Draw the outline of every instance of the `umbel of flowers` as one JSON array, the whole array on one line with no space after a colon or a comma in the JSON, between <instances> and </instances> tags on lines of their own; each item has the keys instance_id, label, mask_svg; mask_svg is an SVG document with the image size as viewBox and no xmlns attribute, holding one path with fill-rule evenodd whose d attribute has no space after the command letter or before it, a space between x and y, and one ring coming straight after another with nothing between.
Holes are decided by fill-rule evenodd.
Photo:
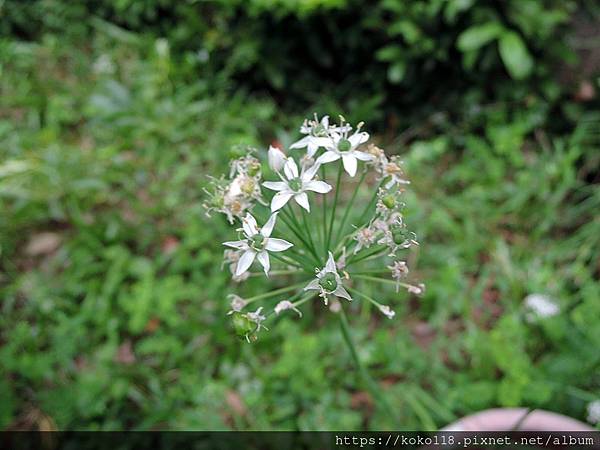
<instances>
[{"instance_id":1,"label":"umbel of flowers","mask_svg":"<svg viewBox=\"0 0 600 450\"><path fill-rule=\"evenodd\" d=\"M399 157L386 155L382 149L368 142L370 137L361 123L354 127L341 116L338 124L332 124L327 116L319 120L315 114L314 120L305 120L299 129L303 137L289 147L288 151L271 146L264 156L252 149L243 157L231 161L229 176L211 180L205 205L208 216L212 211L224 214L229 223L236 226L237 239L224 242L224 264L228 265L234 281L239 283L251 276L265 276L265 292L248 298L232 294L230 315L237 335L251 343L269 319L288 310L302 316L300 307L311 300L319 299L332 310L343 313L343 302L368 301L390 320L396 314L390 305L383 304L367 292L378 292L367 286L380 283L393 285L397 293L401 287L413 294L423 293L424 285L409 281L409 270L403 252L418 243L415 234L408 230L404 220L402 195L407 184Z\"/></svg>"}]
</instances>

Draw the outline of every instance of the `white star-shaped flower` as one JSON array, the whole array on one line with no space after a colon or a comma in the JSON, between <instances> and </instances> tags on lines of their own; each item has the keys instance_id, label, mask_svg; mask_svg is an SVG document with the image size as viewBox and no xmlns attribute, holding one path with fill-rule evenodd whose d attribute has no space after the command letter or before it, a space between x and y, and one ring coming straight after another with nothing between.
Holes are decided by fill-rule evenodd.
<instances>
[{"instance_id":1,"label":"white star-shaped flower","mask_svg":"<svg viewBox=\"0 0 600 450\"><path fill-rule=\"evenodd\" d=\"M243 252L238 260L234 276L238 277L247 271L256 258L262 266L267 277L270 267L270 262L268 252L281 252L286 250L293 246L293 244L285 240L270 237L276 221L277 213L272 214L263 227L259 229L255 219L249 212L242 221L242 229L245 236L245 240L223 242L223 245L237 249Z\"/></svg>"},{"instance_id":2,"label":"white star-shaped flower","mask_svg":"<svg viewBox=\"0 0 600 450\"><path fill-rule=\"evenodd\" d=\"M314 120L305 120L299 131L306 136L301 139L290 146L291 149L298 149L307 148L307 155L312 158L320 147L324 147L330 142L330 133L335 132L347 132L351 130L351 126L347 125L338 126L329 124L329 116L325 116L319 121L316 115Z\"/></svg>"},{"instance_id":3,"label":"white star-shaped flower","mask_svg":"<svg viewBox=\"0 0 600 450\"><path fill-rule=\"evenodd\" d=\"M357 168L357 160L368 161L374 159L373 155L357 150L358 146L366 142L369 138L369 133L357 131L348 137L346 132L341 134L336 132L331 133L331 137L325 146L326 152L321 155L317 160L317 164L323 164L335 161L341 158L346 172L352 177L356 174Z\"/></svg>"},{"instance_id":4,"label":"white star-shaped flower","mask_svg":"<svg viewBox=\"0 0 600 450\"><path fill-rule=\"evenodd\" d=\"M351 301L352 299L350 295L343 286L341 278L337 272L336 263L334 259L333 254L329 251L329 257L324 268L319 271L316 276L303 290L319 290L321 296L327 305L328 299L328 295L332 295L346 299Z\"/></svg>"},{"instance_id":5,"label":"white star-shaped flower","mask_svg":"<svg viewBox=\"0 0 600 450\"><path fill-rule=\"evenodd\" d=\"M312 191L323 194L328 193L332 188L330 185L322 181L313 180L316 173L319 168L319 163L305 169L299 174L298 168L295 162L292 158L288 158L283 168L284 176L280 175L282 181L276 182L267 181L263 183L263 186L271 190L278 191L274 196L271 202L271 210L274 212L282 208L293 197L296 202L306 210L310 212L310 207L306 191Z\"/></svg>"}]
</instances>

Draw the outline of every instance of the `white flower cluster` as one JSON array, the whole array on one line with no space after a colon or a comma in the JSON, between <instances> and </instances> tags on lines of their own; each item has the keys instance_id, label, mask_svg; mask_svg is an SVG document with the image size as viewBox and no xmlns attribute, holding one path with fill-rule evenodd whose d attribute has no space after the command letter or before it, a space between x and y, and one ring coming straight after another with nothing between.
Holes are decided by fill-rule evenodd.
<instances>
[{"instance_id":1,"label":"white flower cluster","mask_svg":"<svg viewBox=\"0 0 600 450\"><path fill-rule=\"evenodd\" d=\"M213 211L225 214L229 223L234 224L234 218L243 217L246 212L252 209L256 201L262 203L260 184L262 176L260 160L250 153L241 158L233 160L230 165L230 171L229 178L211 179L212 191L204 190L208 197L208 201L204 205L208 216Z\"/></svg>"},{"instance_id":2,"label":"white flower cluster","mask_svg":"<svg viewBox=\"0 0 600 450\"><path fill-rule=\"evenodd\" d=\"M303 290L318 290L320 298L323 298L325 304L327 305L329 295L344 298L351 301L352 299L347 291L343 286L341 277L338 273L336 264L333 255L330 251L329 256L325 267L317 271L316 279L313 279Z\"/></svg>"},{"instance_id":3,"label":"white flower cluster","mask_svg":"<svg viewBox=\"0 0 600 450\"><path fill-rule=\"evenodd\" d=\"M402 285L410 292L418 295L424 292L424 286L420 284L415 286L400 281L408 275L409 271L406 261L396 259L398 251L419 245L414 233L408 231L403 219L402 210L404 203L400 202L398 197L403 192L397 188L399 184L406 184L406 182L393 181L393 175L381 175L381 181L387 180L386 186L390 188L380 188L377 193L376 214L370 222L365 226L356 230L354 237L356 244L354 248L354 254L358 253L364 249L368 249L373 246L385 246L389 257L393 258L392 264L386 267L391 271L392 278L396 281L396 291ZM387 160L384 155L381 159Z\"/></svg>"},{"instance_id":4,"label":"white flower cluster","mask_svg":"<svg viewBox=\"0 0 600 450\"><path fill-rule=\"evenodd\" d=\"M398 251L418 244L414 233L408 232L404 222L400 197L407 182L403 177L401 162L396 156L388 157L382 149L368 142L370 135L362 129L362 122L354 128L341 117L339 124L332 124L327 116L320 119L315 115L314 119L304 121L300 128L302 138L290 146L290 150L305 150L295 157L274 146L267 150L268 167L264 171L254 151L232 161L229 177L211 180L212 190L207 191L208 199L205 205L207 212L222 212L230 223L241 222L238 240L224 242L224 264L228 265L235 281L242 281L253 275L250 271L256 261L268 278L270 274L299 276L303 274L309 278L297 288L293 285L245 299L232 295L231 312L237 333L251 342L268 316L262 314L263 306L252 313L243 311L251 302L295 290L295 294L277 303L273 309L274 315L289 310L302 315L298 307L317 292L326 304L339 305L336 299L353 300L354 284L362 278L394 283L396 287L403 286L411 293L420 294L425 287L421 284L413 285L399 281L408 276L408 264L396 256ZM365 163L356 191L371 168L380 187L371 189L373 199L361 217L357 217L352 204L347 204L340 223L337 208L342 170L351 178L355 178L360 162ZM352 270L361 261L367 262L376 258L389 257L393 261L387 266L394 281L364 276ZM357 296L370 300L387 318L393 318L396 313L389 307L356 290ZM335 188L325 178L325 165L336 163L339 171ZM267 214L256 214L253 209L257 204L271 207ZM354 230L344 235L346 220L351 214ZM324 197L333 191L335 197L329 207ZM313 202L323 206L314 219ZM278 270L272 270L271 257L281 264ZM263 172L273 177L263 181ZM255 216L265 223L260 227ZM284 222L284 228L279 230L279 222ZM337 233L332 232L337 224Z\"/></svg>"},{"instance_id":5,"label":"white flower cluster","mask_svg":"<svg viewBox=\"0 0 600 450\"><path fill-rule=\"evenodd\" d=\"M333 188L323 181L313 180L321 164L318 162L307 168L303 168L301 173L299 174L296 162L291 158L287 158L283 163L283 168L284 176L280 175L281 181L267 181L263 183L264 187L277 192L273 197L271 203L271 211L277 211L284 207L292 197L298 205L310 213L310 207L307 192L311 191L326 195ZM273 167L279 167L281 163L277 162ZM283 153L279 150L275 150L271 147L270 152L276 151Z\"/></svg>"},{"instance_id":6,"label":"white flower cluster","mask_svg":"<svg viewBox=\"0 0 600 450\"><path fill-rule=\"evenodd\" d=\"M234 275L238 277L245 273L256 258L262 266L267 277L270 269L270 262L268 252L283 252L294 245L282 239L271 238L271 234L276 223L277 213L272 214L266 224L260 230L254 217L248 213L242 222L242 228L237 231L243 231L244 239L236 241L231 241L225 242L222 244L235 249L242 253L238 259Z\"/></svg>"}]
</instances>

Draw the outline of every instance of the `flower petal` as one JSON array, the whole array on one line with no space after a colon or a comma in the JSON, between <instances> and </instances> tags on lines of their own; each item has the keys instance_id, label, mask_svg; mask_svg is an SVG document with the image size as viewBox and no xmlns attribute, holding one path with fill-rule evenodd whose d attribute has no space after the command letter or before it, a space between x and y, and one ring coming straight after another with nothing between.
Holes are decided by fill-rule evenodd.
<instances>
[{"instance_id":1,"label":"flower petal","mask_svg":"<svg viewBox=\"0 0 600 450\"><path fill-rule=\"evenodd\" d=\"M267 276L270 269L270 262L268 253L266 251L262 251L257 254L257 258L259 262L263 267L264 271Z\"/></svg>"},{"instance_id":2,"label":"flower petal","mask_svg":"<svg viewBox=\"0 0 600 450\"><path fill-rule=\"evenodd\" d=\"M284 192L279 192L272 198L271 205L271 210L274 212L282 208L289 200L292 197L293 193L289 191L282 191Z\"/></svg>"},{"instance_id":3,"label":"flower petal","mask_svg":"<svg viewBox=\"0 0 600 450\"><path fill-rule=\"evenodd\" d=\"M302 192L303 193L296 194L294 197L295 201L303 208L308 212L310 212L310 207L308 197L306 193Z\"/></svg>"},{"instance_id":4,"label":"flower petal","mask_svg":"<svg viewBox=\"0 0 600 450\"><path fill-rule=\"evenodd\" d=\"M338 286L334 292L333 293L335 296L347 299L347 300L352 301L352 299L350 295L342 285L338 285Z\"/></svg>"},{"instance_id":5,"label":"flower petal","mask_svg":"<svg viewBox=\"0 0 600 450\"><path fill-rule=\"evenodd\" d=\"M245 218L243 219L242 220L242 224L245 235L249 237L256 235L258 231L257 223L255 219L251 214L247 213Z\"/></svg>"},{"instance_id":6,"label":"flower petal","mask_svg":"<svg viewBox=\"0 0 600 450\"><path fill-rule=\"evenodd\" d=\"M306 286L305 286L303 290L305 291L308 290L320 290L319 280L318 279L314 279L310 281L310 283Z\"/></svg>"},{"instance_id":7,"label":"flower petal","mask_svg":"<svg viewBox=\"0 0 600 450\"><path fill-rule=\"evenodd\" d=\"M314 164L306 170L301 174L301 179L303 182L307 182L313 179L316 173L321 165L319 162L317 162Z\"/></svg>"},{"instance_id":8,"label":"flower petal","mask_svg":"<svg viewBox=\"0 0 600 450\"><path fill-rule=\"evenodd\" d=\"M224 246L226 246L237 249L244 249L248 248L246 241L242 240L238 240L240 241L228 241L223 243Z\"/></svg>"},{"instance_id":9,"label":"flower petal","mask_svg":"<svg viewBox=\"0 0 600 450\"><path fill-rule=\"evenodd\" d=\"M289 242L282 239L274 238L268 238L266 244L265 249L272 252L279 252L284 251L288 249L294 245Z\"/></svg>"},{"instance_id":10,"label":"flower petal","mask_svg":"<svg viewBox=\"0 0 600 450\"><path fill-rule=\"evenodd\" d=\"M319 148L319 146L314 143L315 142L311 140L308 145L307 147L307 151L306 155L310 158L314 158L313 157L318 150Z\"/></svg>"},{"instance_id":11,"label":"flower petal","mask_svg":"<svg viewBox=\"0 0 600 450\"><path fill-rule=\"evenodd\" d=\"M339 159L340 155L332 151L327 151L318 158L317 161L318 164L323 164L335 161Z\"/></svg>"},{"instance_id":12,"label":"flower petal","mask_svg":"<svg viewBox=\"0 0 600 450\"><path fill-rule=\"evenodd\" d=\"M253 262L257 253L253 249L249 249L244 252L240 258L237 263L235 275L237 277L241 275L246 272Z\"/></svg>"},{"instance_id":13,"label":"flower petal","mask_svg":"<svg viewBox=\"0 0 600 450\"><path fill-rule=\"evenodd\" d=\"M369 139L369 134L365 132L357 132L348 138L352 146L352 148L354 148L361 144L365 142Z\"/></svg>"},{"instance_id":14,"label":"flower petal","mask_svg":"<svg viewBox=\"0 0 600 450\"><path fill-rule=\"evenodd\" d=\"M307 148L307 156L311 158L313 158L316 153L321 147L325 147L329 144L330 140L329 138L317 137L311 137L311 139Z\"/></svg>"},{"instance_id":15,"label":"flower petal","mask_svg":"<svg viewBox=\"0 0 600 450\"><path fill-rule=\"evenodd\" d=\"M335 260L334 259L332 252L330 250L327 262L325 267L325 271L328 272L332 272L337 273Z\"/></svg>"},{"instance_id":16,"label":"flower petal","mask_svg":"<svg viewBox=\"0 0 600 450\"><path fill-rule=\"evenodd\" d=\"M227 191L227 195L231 197L236 197L242 193L241 189L241 185L240 176L238 175L231 183Z\"/></svg>"},{"instance_id":17,"label":"flower petal","mask_svg":"<svg viewBox=\"0 0 600 450\"><path fill-rule=\"evenodd\" d=\"M277 216L278 212L274 212L270 217L261 230L261 234L265 237L269 238L271 234L276 221Z\"/></svg>"},{"instance_id":18,"label":"flower petal","mask_svg":"<svg viewBox=\"0 0 600 450\"><path fill-rule=\"evenodd\" d=\"M307 153L309 157L313 157L316 152L319 148L329 146L332 139L324 137L309 137L308 147L307 149Z\"/></svg>"},{"instance_id":19,"label":"flower petal","mask_svg":"<svg viewBox=\"0 0 600 450\"><path fill-rule=\"evenodd\" d=\"M350 155L343 155L342 157L343 165L345 170L348 174L349 176L354 177L356 173L357 167L357 161L355 157L353 155L349 154Z\"/></svg>"},{"instance_id":20,"label":"flower petal","mask_svg":"<svg viewBox=\"0 0 600 450\"><path fill-rule=\"evenodd\" d=\"M292 149L301 149L307 147L310 141L310 136L306 136L294 143L289 147Z\"/></svg>"},{"instance_id":21,"label":"flower petal","mask_svg":"<svg viewBox=\"0 0 600 450\"><path fill-rule=\"evenodd\" d=\"M264 181L262 184L265 188L276 191L282 191L288 189L288 185L284 182L283 182Z\"/></svg>"},{"instance_id":22,"label":"flower petal","mask_svg":"<svg viewBox=\"0 0 600 450\"><path fill-rule=\"evenodd\" d=\"M330 192L332 190L332 186L327 183L323 181L309 181L303 185L304 189L312 191L323 194Z\"/></svg>"},{"instance_id":23,"label":"flower petal","mask_svg":"<svg viewBox=\"0 0 600 450\"><path fill-rule=\"evenodd\" d=\"M284 166L284 172L286 177L291 180L292 179L297 178L299 175L298 168L296 163L293 158L289 158Z\"/></svg>"},{"instance_id":24,"label":"flower petal","mask_svg":"<svg viewBox=\"0 0 600 450\"><path fill-rule=\"evenodd\" d=\"M338 145L340 141L343 137L340 133L340 130L330 132L330 140L326 148L329 150L334 150L332 151L337 152Z\"/></svg>"},{"instance_id":25,"label":"flower petal","mask_svg":"<svg viewBox=\"0 0 600 450\"><path fill-rule=\"evenodd\" d=\"M358 151L353 151L352 154L354 157L362 161L370 161L374 159L374 156L364 152Z\"/></svg>"}]
</instances>

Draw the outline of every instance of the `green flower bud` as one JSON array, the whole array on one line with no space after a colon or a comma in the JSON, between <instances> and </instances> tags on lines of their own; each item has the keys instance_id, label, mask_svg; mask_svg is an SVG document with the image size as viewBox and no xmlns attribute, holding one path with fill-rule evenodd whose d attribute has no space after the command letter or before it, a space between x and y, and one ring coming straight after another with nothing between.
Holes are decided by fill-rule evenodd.
<instances>
[{"instance_id":1,"label":"green flower bud","mask_svg":"<svg viewBox=\"0 0 600 450\"><path fill-rule=\"evenodd\" d=\"M235 146L231 148L230 148L228 152L228 155L229 159L237 159L243 157L247 152L247 148L246 148L242 146Z\"/></svg>"},{"instance_id":2,"label":"green flower bud","mask_svg":"<svg viewBox=\"0 0 600 450\"><path fill-rule=\"evenodd\" d=\"M392 235L394 243L398 245L406 241L409 237L410 236L408 231L404 228L396 228L392 230Z\"/></svg>"},{"instance_id":3,"label":"green flower bud","mask_svg":"<svg viewBox=\"0 0 600 450\"><path fill-rule=\"evenodd\" d=\"M221 194L216 194L210 198L210 205L214 208L219 209L223 207L224 205L224 196Z\"/></svg>"},{"instance_id":4,"label":"green flower bud","mask_svg":"<svg viewBox=\"0 0 600 450\"><path fill-rule=\"evenodd\" d=\"M261 167L259 162L255 161L251 163L248 168L248 176L249 174L252 178L253 177L259 174Z\"/></svg>"},{"instance_id":5,"label":"green flower bud","mask_svg":"<svg viewBox=\"0 0 600 450\"><path fill-rule=\"evenodd\" d=\"M392 194L385 194L387 195L383 196L381 200L384 205L389 209L393 209L396 205L396 199L394 195Z\"/></svg>"},{"instance_id":6,"label":"green flower bud","mask_svg":"<svg viewBox=\"0 0 600 450\"><path fill-rule=\"evenodd\" d=\"M249 335L252 340L252 337L256 328L256 324L252 321L248 319L244 313L238 312L234 312L231 317L232 317L232 324L235 332L238 337L244 339Z\"/></svg>"}]
</instances>

